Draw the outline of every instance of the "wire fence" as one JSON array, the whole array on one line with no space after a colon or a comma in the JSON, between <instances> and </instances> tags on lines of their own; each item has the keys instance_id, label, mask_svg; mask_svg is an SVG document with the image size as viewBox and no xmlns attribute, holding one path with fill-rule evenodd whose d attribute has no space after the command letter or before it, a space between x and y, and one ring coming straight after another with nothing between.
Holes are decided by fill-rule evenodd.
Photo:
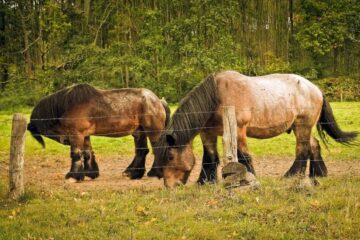
<instances>
[{"instance_id":1,"label":"wire fence","mask_svg":"<svg viewBox=\"0 0 360 240\"><path fill-rule=\"evenodd\" d=\"M85 117L63 118L64 117L56 118L42 118L32 119L32 121L69 121L87 119L94 120L113 119L111 118L119 119L133 117L150 116L148 115L156 116L152 114L140 114L136 115L126 115L128 116L120 115ZM123 172L126 170L134 171L139 170L144 170L144 167L120 167L111 166L113 168L100 171L109 174L118 174ZM194 131L200 132L202 131L221 130L222 127L216 126L201 126L199 127L173 130L173 132ZM110 137L125 134L130 134L130 131L115 131L103 134L94 134L94 136L106 136ZM49 169L56 166L49 165L50 167L39 167L45 169L46 174L52 175L61 173L63 174L68 173L58 169ZM292 144L298 143L309 142L308 140L301 140L296 141L294 136L294 140L284 139L276 139L277 144L281 143ZM262 161L267 156L263 155L264 156L256 156L255 161L261 171L256 171L262 175L268 174L263 172L263 168L261 167ZM138 132L146 134L153 133L163 134L167 132L167 129L155 130L138 130ZM66 134L46 134L47 137L55 138L76 136L77 134L68 133ZM355 122L351 120L343 120L341 121L337 121L337 124L344 125L354 125L359 126L360 122ZM13 119L0 119L0 125L12 125ZM278 129L283 127L284 132L289 129L285 124L278 126L267 126L267 129ZM212 111L208 112L200 112L176 113L177 114L185 114L189 115L194 114L202 114L215 113L219 111ZM0 168L2 172L8 171L7 163L3 162L0 162ZM172 164L153 167L163 169L164 167L177 168L180 166ZM0 133L0 138L8 138L14 136L10 133ZM155 145L150 147L153 149L168 148L168 145ZM205 167L209 165L217 165L221 166L221 163L197 163ZM206 144L208 143L200 143L205 147L214 147L214 143ZM189 145L187 144L178 144L172 147L182 148ZM148 147L134 147L135 150L143 150L148 149ZM287 158L286 163L290 167L293 160ZM96 171L87 171L83 171L84 174L98 173ZM354 152L353 158L356 159L359 157L357 152ZM336 123L334 122L321 122L322 125ZM254 111L253 108L239 111ZM299 159L296 161L310 161L307 159ZM345 139L338 138L333 140L340 141ZM335 109L352 109L350 108L332 108ZM40 134L34 134L34 136L43 136ZM314 162L321 161L323 160L312 160ZM266 164L270 164L267 161ZM54 178L58 180L58 177ZM76 172L69 172L74 173Z\"/></svg>"},{"instance_id":2,"label":"wire fence","mask_svg":"<svg viewBox=\"0 0 360 240\"><path fill-rule=\"evenodd\" d=\"M31 119L31 121L38 122L53 121L66 122L76 120L92 120L115 119L120 121L124 119L132 118L133 117L140 118L144 116L153 116L157 117L159 115L153 114L127 114L126 116L122 115L98 116L74 117L34 118ZM139 126L134 126L130 130L118 131L113 131L106 133L97 134L96 132L92 134L92 136L117 137L124 134L129 135L136 129L136 133L141 133L148 134L152 133L163 134L169 131L166 129L146 129L136 128ZM279 129L283 128L284 132L292 129L293 125L287 126L289 125L285 123L272 126L264 125L264 123L261 125L254 125L250 124L245 127L250 128L261 128L270 130L275 129ZM171 129L172 132L198 131L221 130L223 126L199 126L199 127L179 129ZM325 125L337 124L344 125L342 124L351 125L360 125L360 120L359 122L355 122L351 120L341 120L343 121L329 122L318 122L318 124ZM78 134L69 133L63 134L52 134L33 134L33 136L61 137L68 137L77 136ZM195 112L175 113L171 116L178 115L187 115L200 114L217 113L220 111L209 111L207 112ZM14 120L10 118L8 119L0 119L0 126L4 126L12 124ZM9 133L0 133L0 137L9 137L16 136ZM300 124L302 123L297 123L296 126L309 126L309 123ZM237 112L245 111L249 111L254 112L254 109L238 110L237 108ZM334 141L340 141L345 139L338 138ZM293 108L288 108L288 110L297 110L299 109ZM352 109L350 108L332 108L335 109ZM187 145L180 145L177 147L182 147ZM163 147L162 145L157 148Z\"/></svg>"}]
</instances>

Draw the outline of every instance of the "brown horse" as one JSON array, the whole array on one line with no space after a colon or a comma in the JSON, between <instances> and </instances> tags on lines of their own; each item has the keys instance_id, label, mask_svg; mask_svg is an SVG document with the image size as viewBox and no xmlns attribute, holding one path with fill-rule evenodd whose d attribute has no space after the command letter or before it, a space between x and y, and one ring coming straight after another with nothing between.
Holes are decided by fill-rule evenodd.
<instances>
[{"instance_id":1,"label":"brown horse","mask_svg":"<svg viewBox=\"0 0 360 240\"><path fill-rule=\"evenodd\" d=\"M91 145L90 138L91 135L114 137L119 137L130 135L134 136L135 148L135 157L124 173L132 179L137 179L143 177L145 170L145 158L149 151L147 144L147 136L152 146L156 145L162 130L164 129L169 120L170 110L165 100L160 100L152 91L145 89L133 89L129 88L113 90L103 90L97 89L87 84L79 84L59 91L42 99L35 107L31 115L31 119L28 125L28 129L37 141L45 147L45 143L41 136L42 135L65 145L71 145L71 156L72 162L70 172L66 174L66 178L74 178L78 180L83 180L86 175L93 179L99 176L99 171ZM84 161L81 161L82 156Z\"/></svg>"},{"instance_id":2,"label":"brown horse","mask_svg":"<svg viewBox=\"0 0 360 240\"><path fill-rule=\"evenodd\" d=\"M247 137L262 139L271 138L286 132L294 132L296 139L296 160L284 176L290 176L300 173L305 174L307 161L310 157L310 177L327 176L327 170L320 153L319 141L312 136L312 128L316 125L321 138L324 138L324 131L338 142L347 144L354 140L357 135L357 132L343 132L336 123L331 107L319 89L309 81L297 75L291 74L275 74L257 77L249 77L234 71L225 71L208 77L188 94L181 102L164 134L160 138L160 144L167 148L157 149L155 153L156 157L154 176L163 177L165 185L171 187L181 184L185 184L195 162L191 146L192 141L199 132L202 140L204 151L202 169L198 182L216 181L216 171L219 161L216 145L218 136L223 134L222 119L222 106L235 106L238 131L238 156L239 162L244 164L250 172L255 173L251 158L248 152Z\"/></svg>"}]
</instances>

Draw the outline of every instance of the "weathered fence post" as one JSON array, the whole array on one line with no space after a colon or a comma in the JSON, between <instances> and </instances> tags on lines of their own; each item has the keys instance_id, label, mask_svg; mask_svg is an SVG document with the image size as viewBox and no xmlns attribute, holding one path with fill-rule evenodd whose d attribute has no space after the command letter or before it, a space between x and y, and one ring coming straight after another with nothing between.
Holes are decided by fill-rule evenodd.
<instances>
[{"instance_id":1,"label":"weathered fence post","mask_svg":"<svg viewBox=\"0 0 360 240\"><path fill-rule=\"evenodd\" d=\"M238 162L237 153L237 124L235 112L235 107L233 106L225 106L223 109L223 144L224 158L225 164L229 162Z\"/></svg>"},{"instance_id":2,"label":"weathered fence post","mask_svg":"<svg viewBox=\"0 0 360 240\"><path fill-rule=\"evenodd\" d=\"M16 112L13 116L11 138L10 152L9 171L9 197L13 199L17 199L24 193L23 178L24 151L25 141L25 135L27 127L26 119L24 115Z\"/></svg>"},{"instance_id":3,"label":"weathered fence post","mask_svg":"<svg viewBox=\"0 0 360 240\"><path fill-rule=\"evenodd\" d=\"M224 162L224 166L222 170L222 175L224 179L224 184L225 188L230 189L238 187L250 186L251 187L257 188L259 185L254 175L247 171L246 166L238 162L237 149L237 123L235 110L235 106L225 106L223 109L223 142Z\"/></svg>"}]
</instances>

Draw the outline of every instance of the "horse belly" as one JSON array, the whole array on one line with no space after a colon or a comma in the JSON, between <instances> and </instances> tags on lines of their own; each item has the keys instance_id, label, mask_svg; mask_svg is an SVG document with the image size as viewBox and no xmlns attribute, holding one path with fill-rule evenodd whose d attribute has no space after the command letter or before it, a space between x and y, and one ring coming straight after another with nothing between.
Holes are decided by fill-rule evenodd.
<instances>
[{"instance_id":1,"label":"horse belly","mask_svg":"<svg viewBox=\"0 0 360 240\"><path fill-rule=\"evenodd\" d=\"M290 123L285 123L280 125L268 127L267 128L255 127L247 127L247 136L252 138L265 139L275 137L283 133L289 129L291 128L292 124Z\"/></svg>"},{"instance_id":2,"label":"horse belly","mask_svg":"<svg viewBox=\"0 0 360 240\"><path fill-rule=\"evenodd\" d=\"M283 133L292 127L293 124L297 115L295 109L289 107L285 104L280 104L275 107L269 107L257 112L253 113L251 119L247 125L247 136L255 138L263 139L270 138L277 136Z\"/></svg>"},{"instance_id":3,"label":"horse belly","mask_svg":"<svg viewBox=\"0 0 360 240\"><path fill-rule=\"evenodd\" d=\"M113 121L115 120L110 120L106 121L106 119L101 122L97 122L95 129L95 135L111 137L121 137L125 136L130 135L139 127L139 123L137 119L125 119L119 120Z\"/></svg>"}]
</instances>

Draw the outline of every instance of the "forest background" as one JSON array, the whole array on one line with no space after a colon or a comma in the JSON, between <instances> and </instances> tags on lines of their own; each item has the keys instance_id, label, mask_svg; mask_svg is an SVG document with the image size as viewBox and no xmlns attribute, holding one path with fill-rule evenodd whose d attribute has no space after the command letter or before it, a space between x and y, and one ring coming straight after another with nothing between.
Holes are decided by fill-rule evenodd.
<instances>
[{"instance_id":1,"label":"forest background","mask_svg":"<svg viewBox=\"0 0 360 240\"><path fill-rule=\"evenodd\" d=\"M299 74L318 84L331 100L360 100L360 2L356 0L205 0L151 0L17 0L0 0L0 109L11 109L24 106L33 106L40 98L57 90L75 83L86 82L102 88L147 87L161 97L165 97L170 102L176 102L180 99L209 73L231 68L247 75L261 75L271 73L294 73Z\"/></svg>"}]
</instances>

